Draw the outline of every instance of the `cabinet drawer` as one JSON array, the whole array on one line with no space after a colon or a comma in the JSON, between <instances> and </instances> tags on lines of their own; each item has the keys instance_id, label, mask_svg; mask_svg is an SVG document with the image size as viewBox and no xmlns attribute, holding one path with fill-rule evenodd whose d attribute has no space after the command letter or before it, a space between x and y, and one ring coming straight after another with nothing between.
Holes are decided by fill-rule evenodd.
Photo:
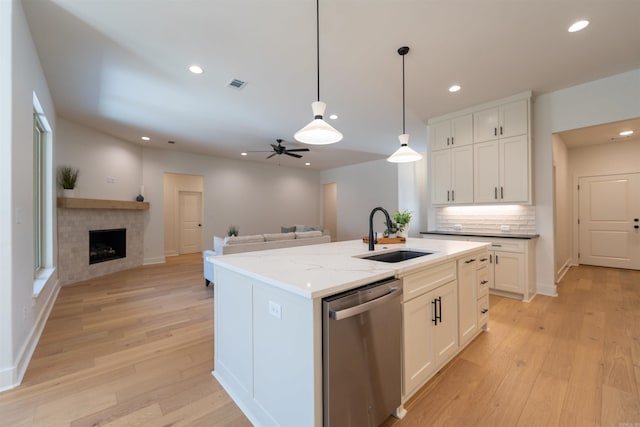
<instances>
[{"instance_id":1,"label":"cabinet drawer","mask_svg":"<svg viewBox=\"0 0 640 427\"><path fill-rule=\"evenodd\" d=\"M524 242L514 239L510 239L508 240L504 239L499 241L493 241L490 245L489 250L497 250L511 252L525 252Z\"/></svg>"},{"instance_id":2,"label":"cabinet drawer","mask_svg":"<svg viewBox=\"0 0 640 427\"><path fill-rule=\"evenodd\" d=\"M488 295L489 281L489 275L488 268L486 265L477 270L478 289L477 298L479 299L484 296Z\"/></svg>"},{"instance_id":3,"label":"cabinet drawer","mask_svg":"<svg viewBox=\"0 0 640 427\"><path fill-rule=\"evenodd\" d=\"M483 251L477 258L477 263L478 261L477 268L480 269L484 267L487 267L489 260L489 256L488 251Z\"/></svg>"},{"instance_id":4,"label":"cabinet drawer","mask_svg":"<svg viewBox=\"0 0 640 427\"><path fill-rule=\"evenodd\" d=\"M487 294L483 297L477 300L478 325L479 327L484 326L488 322L489 314L489 298Z\"/></svg>"},{"instance_id":5,"label":"cabinet drawer","mask_svg":"<svg viewBox=\"0 0 640 427\"><path fill-rule=\"evenodd\" d=\"M403 277L403 300L407 301L433 289L456 279L456 265L455 261L451 261L431 267L429 267Z\"/></svg>"}]
</instances>

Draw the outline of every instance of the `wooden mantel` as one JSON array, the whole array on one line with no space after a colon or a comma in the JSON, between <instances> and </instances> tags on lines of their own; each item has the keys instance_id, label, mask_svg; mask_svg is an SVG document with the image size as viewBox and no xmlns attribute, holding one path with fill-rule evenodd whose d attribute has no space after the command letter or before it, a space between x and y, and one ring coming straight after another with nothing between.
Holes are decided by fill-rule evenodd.
<instances>
[{"instance_id":1,"label":"wooden mantel","mask_svg":"<svg viewBox=\"0 0 640 427\"><path fill-rule=\"evenodd\" d=\"M77 209L110 209L133 210L144 210L149 209L149 202L126 201L118 200L88 199L84 198L57 198L57 204L58 208Z\"/></svg>"}]
</instances>

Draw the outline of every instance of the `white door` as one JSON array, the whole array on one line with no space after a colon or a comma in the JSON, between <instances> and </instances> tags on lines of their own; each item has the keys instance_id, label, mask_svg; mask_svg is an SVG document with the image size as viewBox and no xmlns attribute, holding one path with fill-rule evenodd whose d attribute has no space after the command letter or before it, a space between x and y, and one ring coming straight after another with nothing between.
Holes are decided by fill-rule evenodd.
<instances>
[{"instance_id":1,"label":"white door","mask_svg":"<svg viewBox=\"0 0 640 427\"><path fill-rule=\"evenodd\" d=\"M579 263L583 264L640 270L640 173L579 178Z\"/></svg>"},{"instance_id":2,"label":"white door","mask_svg":"<svg viewBox=\"0 0 640 427\"><path fill-rule=\"evenodd\" d=\"M201 246L202 238L201 234L202 196L201 192L179 191L179 198L180 226L180 254L185 254L199 252L202 250Z\"/></svg>"}]
</instances>

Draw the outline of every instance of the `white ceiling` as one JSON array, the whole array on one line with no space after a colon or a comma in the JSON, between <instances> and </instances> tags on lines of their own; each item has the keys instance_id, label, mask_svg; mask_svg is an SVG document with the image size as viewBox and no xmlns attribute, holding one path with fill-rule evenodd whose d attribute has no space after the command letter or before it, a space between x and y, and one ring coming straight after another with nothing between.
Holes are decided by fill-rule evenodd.
<instances>
[{"instance_id":1,"label":"white ceiling","mask_svg":"<svg viewBox=\"0 0 640 427\"><path fill-rule=\"evenodd\" d=\"M138 144L240 159L240 151L268 150L277 137L292 142L294 133L312 119L310 103L316 99L315 0L22 0L58 115ZM398 147L397 136L402 132L402 61L396 50L404 44L412 48L406 58L406 125L412 148L426 151L426 122L430 118L528 90L536 95L634 69L640 68L640 0L320 0L320 39L321 99L328 104L327 114L337 113L340 117L331 123L345 135L339 144L312 148L299 160L280 155L265 161L266 153L251 153L245 158L302 167L307 160L312 168L323 169L386 157ZM583 32L567 33L567 27L577 19L590 19L591 25ZM241 91L226 86L233 77L249 82ZM204 67L205 73L197 77L186 70L194 62ZM463 87L459 93L451 94L446 89L455 82ZM142 135L151 136L151 142L140 141Z\"/></svg>"},{"instance_id":2,"label":"white ceiling","mask_svg":"<svg viewBox=\"0 0 640 427\"><path fill-rule=\"evenodd\" d=\"M640 141L640 118L638 119L621 121L597 126L593 126L574 130L566 131L559 133L560 137L568 148L572 148L618 142L629 141ZM619 132L633 130L634 134L627 136L620 136Z\"/></svg>"}]
</instances>

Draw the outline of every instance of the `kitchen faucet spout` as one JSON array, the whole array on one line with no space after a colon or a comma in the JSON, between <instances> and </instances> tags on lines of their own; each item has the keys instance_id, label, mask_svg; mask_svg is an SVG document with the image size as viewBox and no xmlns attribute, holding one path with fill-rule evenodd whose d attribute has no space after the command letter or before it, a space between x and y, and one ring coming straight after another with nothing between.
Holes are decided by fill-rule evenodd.
<instances>
[{"instance_id":1,"label":"kitchen faucet spout","mask_svg":"<svg viewBox=\"0 0 640 427\"><path fill-rule=\"evenodd\" d=\"M371 211L369 221L369 248L368 246L369 251L374 251L374 244L378 242L375 241L373 229L373 219L374 215L377 211L381 211L385 216L385 220L387 225L387 229L393 229L393 224L390 217L388 212L384 208L380 207L376 207Z\"/></svg>"}]
</instances>

